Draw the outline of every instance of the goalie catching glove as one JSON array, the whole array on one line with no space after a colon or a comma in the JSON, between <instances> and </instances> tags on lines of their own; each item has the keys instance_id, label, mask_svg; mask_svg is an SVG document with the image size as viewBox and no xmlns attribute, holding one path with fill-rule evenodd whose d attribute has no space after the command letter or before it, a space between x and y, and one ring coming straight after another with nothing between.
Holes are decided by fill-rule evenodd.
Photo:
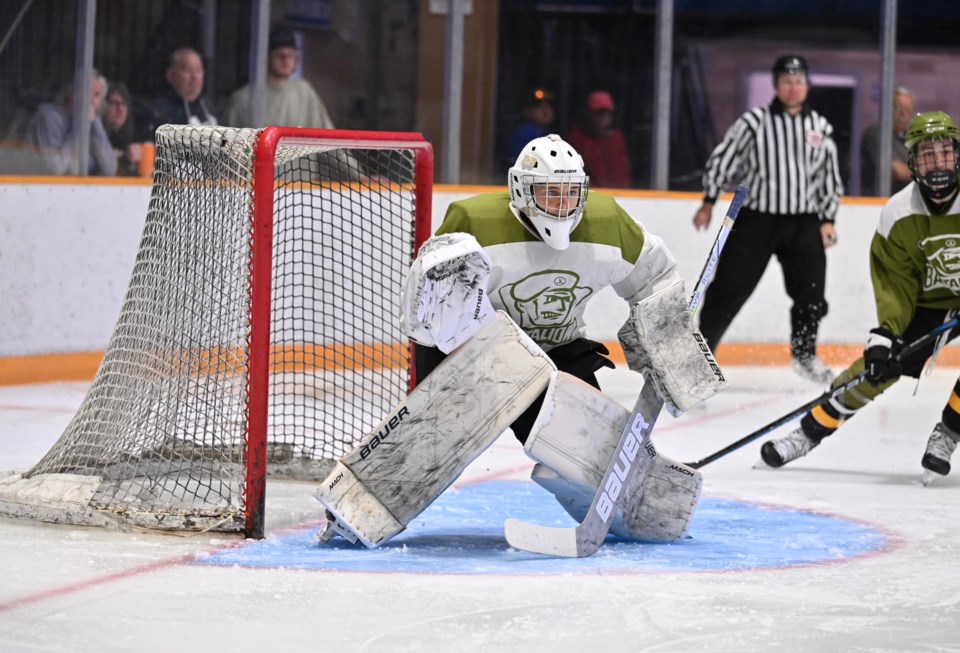
<instances>
[{"instance_id":1,"label":"goalie catching glove","mask_svg":"<svg viewBox=\"0 0 960 653\"><path fill-rule=\"evenodd\" d=\"M487 296L486 287L492 263L473 236L465 233L452 233L432 238L423 245L404 283L401 300L402 308L401 331L417 344L436 347L445 353L449 353L465 342L493 319L494 310Z\"/></svg>"},{"instance_id":2,"label":"goalie catching glove","mask_svg":"<svg viewBox=\"0 0 960 653\"><path fill-rule=\"evenodd\" d=\"M618 333L628 366L631 370L642 373L646 382L653 384L671 414L675 417L715 394L726 384L726 380L709 347L698 329L694 328L683 282L678 280L666 288L632 306L630 316Z\"/></svg>"}]
</instances>

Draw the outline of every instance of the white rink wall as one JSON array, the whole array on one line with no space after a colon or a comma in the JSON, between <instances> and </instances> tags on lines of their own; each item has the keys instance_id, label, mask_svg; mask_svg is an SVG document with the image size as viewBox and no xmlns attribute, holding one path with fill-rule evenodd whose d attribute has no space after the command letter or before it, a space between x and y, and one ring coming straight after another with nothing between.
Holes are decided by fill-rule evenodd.
<instances>
[{"instance_id":1,"label":"white rink wall","mask_svg":"<svg viewBox=\"0 0 960 653\"><path fill-rule=\"evenodd\" d=\"M147 185L8 184L0 182L0 357L104 351L125 295L146 215L150 189ZM842 204L838 218L839 244L828 252L827 298L831 308L821 327L822 344L861 343L875 321L867 254L881 205L855 199ZM718 203L712 228L706 233L694 231L690 220L700 200L691 194L656 194L626 193L618 201L650 231L662 237L678 259L681 274L692 291L730 197ZM774 258L758 288L732 326L725 340L744 343L775 343L787 341L789 301L785 295L779 267ZM616 332L626 316L626 308L609 289L594 299L587 314L592 337L608 341L616 339ZM440 186L433 196L433 226L438 227L449 202L475 193Z\"/></svg>"}]
</instances>

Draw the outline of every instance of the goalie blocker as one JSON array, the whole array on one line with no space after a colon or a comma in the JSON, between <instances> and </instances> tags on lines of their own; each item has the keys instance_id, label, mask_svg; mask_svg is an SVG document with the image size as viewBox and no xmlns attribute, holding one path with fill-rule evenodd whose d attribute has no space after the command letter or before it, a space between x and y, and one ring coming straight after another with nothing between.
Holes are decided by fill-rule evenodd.
<instances>
[{"instance_id":1,"label":"goalie blocker","mask_svg":"<svg viewBox=\"0 0 960 653\"><path fill-rule=\"evenodd\" d=\"M678 280L655 294L633 305L628 319L618 333L629 369L643 374L645 382L653 384L674 418L720 391L726 384L726 380L709 347L700 333L693 325L693 320L687 302L684 283Z\"/></svg>"}]
</instances>

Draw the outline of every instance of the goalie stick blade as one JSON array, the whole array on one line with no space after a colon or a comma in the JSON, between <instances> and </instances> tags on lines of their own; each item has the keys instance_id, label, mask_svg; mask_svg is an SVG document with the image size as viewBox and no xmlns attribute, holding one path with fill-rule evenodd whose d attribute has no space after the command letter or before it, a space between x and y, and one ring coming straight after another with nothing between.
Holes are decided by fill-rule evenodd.
<instances>
[{"instance_id":1,"label":"goalie stick blade","mask_svg":"<svg viewBox=\"0 0 960 653\"><path fill-rule=\"evenodd\" d=\"M589 544L585 546L578 544L578 528L558 528L529 523L514 519L507 519L504 524L504 531L507 542L513 548L550 556L577 558L591 556L599 547L599 541L595 545Z\"/></svg>"}]
</instances>

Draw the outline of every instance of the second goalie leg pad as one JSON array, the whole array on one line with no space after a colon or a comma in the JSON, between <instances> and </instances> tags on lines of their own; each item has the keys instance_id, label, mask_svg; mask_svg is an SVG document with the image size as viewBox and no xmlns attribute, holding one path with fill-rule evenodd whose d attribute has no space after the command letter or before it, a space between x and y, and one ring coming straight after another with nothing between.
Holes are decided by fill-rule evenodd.
<instances>
[{"instance_id":1,"label":"second goalie leg pad","mask_svg":"<svg viewBox=\"0 0 960 653\"><path fill-rule=\"evenodd\" d=\"M671 414L676 416L721 390L726 380L711 351L699 331L694 328L687 302L683 281L677 281L665 289L633 305L628 319L618 333L629 368L643 374L647 382L653 383Z\"/></svg>"},{"instance_id":2,"label":"second goalie leg pad","mask_svg":"<svg viewBox=\"0 0 960 653\"><path fill-rule=\"evenodd\" d=\"M538 462L532 474L533 480L552 493L571 516L582 522L591 503L630 414L623 406L580 380L560 372L548 390L543 409L524 447L526 454ZM697 471L656 452L651 448L644 451L645 465L624 490L621 506L611 526L611 532L626 538L656 542L672 541L684 537L688 532L702 486L702 475Z\"/></svg>"},{"instance_id":3,"label":"second goalie leg pad","mask_svg":"<svg viewBox=\"0 0 960 653\"><path fill-rule=\"evenodd\" d=\"M329 527L348 538L374 548L398 533L437 498L545 389L555 368L547 355L504 313L498 312L494 320L440 363L352 452L344 456L314 495L334 517Z\"/></svg>"}]
</instances>

